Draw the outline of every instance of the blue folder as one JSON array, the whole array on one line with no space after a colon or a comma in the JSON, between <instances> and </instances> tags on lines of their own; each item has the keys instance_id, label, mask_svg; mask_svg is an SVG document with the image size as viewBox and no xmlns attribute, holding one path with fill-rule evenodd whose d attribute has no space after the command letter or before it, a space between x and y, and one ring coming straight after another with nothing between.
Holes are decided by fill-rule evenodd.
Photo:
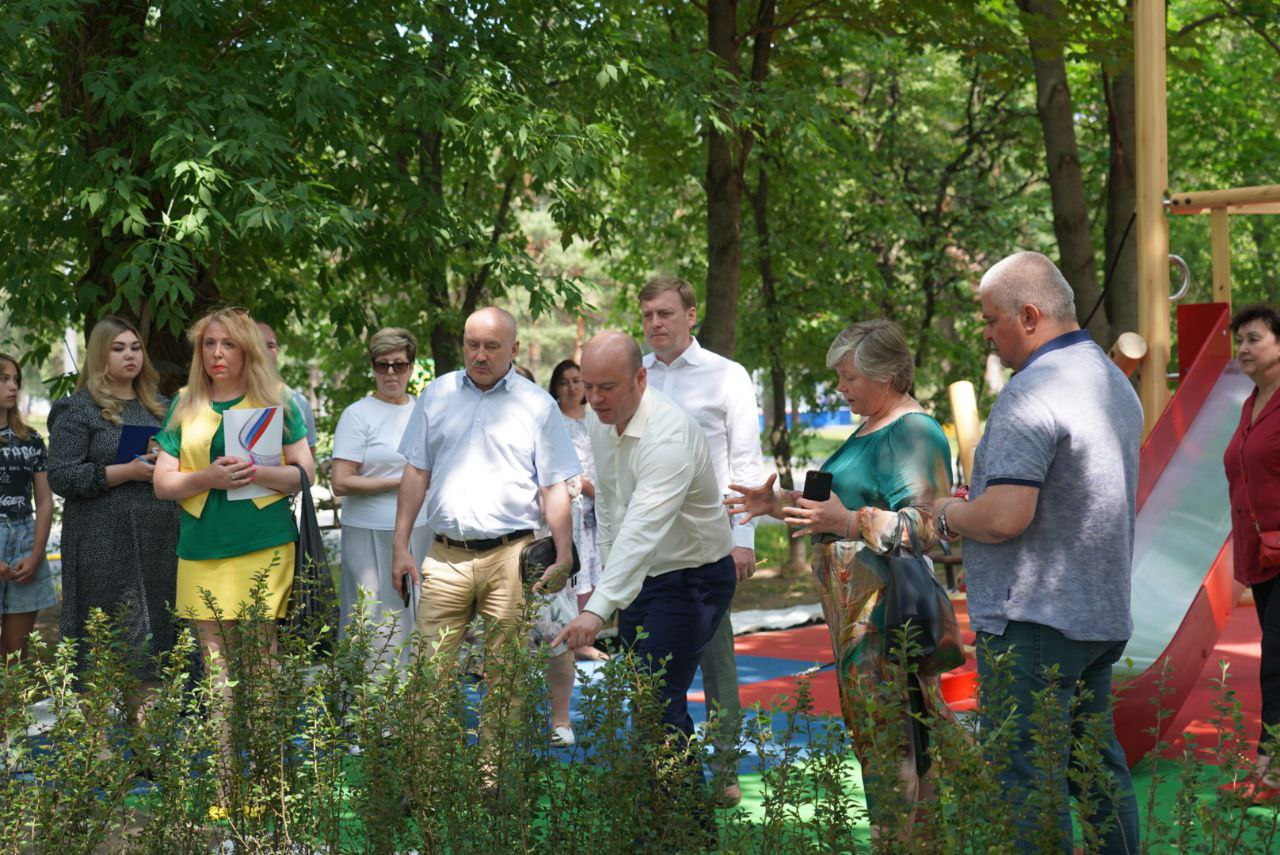
<instances>
[{"instance_id":1,"label":"blue folder","mask_svg":"<svg viewBox=\"0 0 1280 855\"><path fill-rule=\"evenodd\" d=\"M155 426L124 425L121 430L121 434L115 458L113 464L129 463L137 457L146 454L150 439L159 433L160 428Z\"/></svg>"}]
</instances>

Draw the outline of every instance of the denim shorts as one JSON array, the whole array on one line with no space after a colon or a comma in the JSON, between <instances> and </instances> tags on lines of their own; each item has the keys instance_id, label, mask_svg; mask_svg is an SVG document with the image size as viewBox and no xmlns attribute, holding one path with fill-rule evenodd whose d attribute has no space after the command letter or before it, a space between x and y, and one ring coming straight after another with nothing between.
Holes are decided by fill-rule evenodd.
<instances>
[{"instance_id":1,"label":"denim shorts","mask_svg":"<svg viewBox=\"0 0 1280 855\"><path fill-rule=\"evenodd\" d=\"M28 613L51 607L58 602L48 561L42 556L34 578L29 583L21 584L6 580L0 582L0 614ZM0 516L0 559L11 565L30 554L34 544L35 522L34 517L11 518Z\"/></svg>"}]
</instances>

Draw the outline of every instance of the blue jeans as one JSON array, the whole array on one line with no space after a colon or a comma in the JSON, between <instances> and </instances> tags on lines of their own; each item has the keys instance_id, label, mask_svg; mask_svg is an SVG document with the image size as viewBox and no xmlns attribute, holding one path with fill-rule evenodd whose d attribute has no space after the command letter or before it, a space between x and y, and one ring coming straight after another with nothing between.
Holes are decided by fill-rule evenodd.
<instances>
[{"instance_id":1,"label":"blue jeans","mask_svg":"<svg viewBox=\"0 0 1280 855\"><path fill-rule=\"evenodd\" d=\"M46 558L41 556L35 576L29 581L21 584L13 581L0 581L0 613L7 614L31 613L57 605L57 599L50 566ZM13 564L32 553L35 536L35 521L33 516L13 518L0 515L0 558L8 564Z\"/></svg>"},{"instance_id":2,"label":"blue jeans","mask_svg":"<svg viewBox=\"0 0 1280 855\"><path fill-rule=\"evenodd\" d=\"M717 562L646 578L639 594L632 603L619 613L619 640L634 651L641 667L656 667L664 657L669 656L660 690L664 708L662 719L664 724L691 737L694 732L693 721L688 711L687 694L705 648L727 611L736 587L736 573L732 557L728 555ZM637 630L640 626L648 633L644 639L636 640Z\"/></svg>"},{"instance_id":3,"label":"blue jeans","mask_svg":"<svg viewBox=\"0 0 1280 855\"><path fill-rule=\"evenodd\" d=\"M1060 715L1074 737L1082 732L1081 715L1099 716L1105 728L1102 762L1112 781L1115 801L1102 791L1089 794L1098 802L1093 821L1100 824L1110 820L1100 853L1137 853L1139 849L1139 822L1137 805L1124 752L1115 736L1111 713L1112 665L1121 658L1126 641L1075 641L1053 628L1035 623L1010 621L1003 635L978 632L980 685L993 685L991 657L1010 650L1016 656L1005 673L1011 678L1010 699L1016 706L1018 741L1012 747L1010 764L1001 780L1017 808L1018 824L1023 836L1022 851L1034 851L1027 837L1035 821L1024 808L1029 793L1037 788L1043 774L1036 769L1031 758L1033 740L1031 712L1034 707L1033 693L1052 688ZM1067 775L1073 745L1063 744L1060 751L1056 777L1062 784L1059 819L1062 852L1072 852L1072 828L1069 808ZM1045 676L1045 669L1057 665L1058 678L1051 683ZM1069 793L1077 796L1075 783L1071 783ZM984 698L983 704L996 699Z\"/></svg>"}]
</instances>

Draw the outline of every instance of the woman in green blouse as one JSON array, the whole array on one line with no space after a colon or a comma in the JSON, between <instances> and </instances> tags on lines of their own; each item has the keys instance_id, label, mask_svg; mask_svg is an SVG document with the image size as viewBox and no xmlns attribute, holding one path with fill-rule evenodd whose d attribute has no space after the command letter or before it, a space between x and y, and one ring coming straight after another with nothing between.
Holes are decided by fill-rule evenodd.
<instances>
[{"instance_id":1,"label":"woman in green blouse","mask_svg":"<svg viewBox=\"0 0 1280 855\"><path fill-rule=\"evenodd\" d=\"M192 618L207 670L216 662L226 663L223 623L242 619L258 579L268 617L284 617L293 580L297 529L287 496L302 489L297 464L311 481L315 472L303 418L268 355L261 335L247 311L227 308L215 310L197 322L189 334L195 350L187 384L174 399L157 442L160 447L153 479L156 497L176 501L181 506L175 603L176 612ZM223 419L228 410L277 408L270 418L281 418L281 453L229 457ZM230 492L252 485L267 488L252 498L238 498ZM224 669L216 685L225 702L230 702L230 684ZM224 719L221 746L225 761L231 756ZM263 642L268 649L275 642L270 632Z\"/></svg>"},{"instance_id":2,"label":"woman in green blouse","mask_svg":"<svg viewBox=\"0 0 1280 855\"><path fill-rule=\"evenodd\" d=\"M885 319L856 323L838 334L828 350L827 365L839 375L838 389L854 414L864 417L860 426L821 468L833 475L832 497L821 502L801 498L800 493L774 491L775 475L761 487L730 486L743 495L726 500L732 512L745 514L740 523L765 514L784 519L796 537L814 536L811 561L837 664L842 709L857 752L866 769L866 734L858 733L858 675L883 682L886 664L882 653L884 565L875 558L910 542L901 520L910 516L925 550L937 542L930 508L934 500L950 493L952 454L943 430L912 396L914 359L899 328ZM930 766L927 729L909 716L903 721L905 750L897 770L907 799L914 802L931 795L925 774ZM905 702L917 713L932 707L945 714L938 690L939 677L913 677L916 683Z\"/></svg>"}]
</instances>

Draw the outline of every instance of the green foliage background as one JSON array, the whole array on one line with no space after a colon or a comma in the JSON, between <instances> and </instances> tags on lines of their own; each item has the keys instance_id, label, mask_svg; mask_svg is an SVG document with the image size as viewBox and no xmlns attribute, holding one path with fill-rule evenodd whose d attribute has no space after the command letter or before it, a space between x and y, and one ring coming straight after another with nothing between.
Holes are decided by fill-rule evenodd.
<instances>
[{"instance_id":1,"label":"green foliage background","mask_svg":"<svg viewBox=\"0 0 1280 855\"><path fill-rule=\"evenodd\" d=\"M770 66L762 81L744 82L715 61L707 46L707 9L686 3L546 2L282 2L11 0L0 23L0 267L5 347L18 350L46 376L57 373L56 346L66 329L84 331L106 311L138 317L160 366L179 377L187 355L181 330L210 304L241 304L281 328L289 380L315 391L329 417L367 390L360 343L371 330L390 323L414 329L439 371L453 367L461 318L478 304L501 301L524 316L526 353L543 373L586 335L607 325L637 330L634 293L653 272L676 272L701 287L706 278L706 137L709 127L745 138L741 285L736 356L752 368L783 370L793 402L824 406L825 346L850 319L889 315L904 326L918 353L917 393L945 417L947 382L982 378L985 352L973 316L973 290L983 268L1016 248L1056 251L1027 32L1033 24L1011 0L776 2ZM1280 63L1278 4L1175 0L1169 4L1170 183L1177 189L1272 183L1280 159L1274 91ZM1109 109L1101 82L1133 62L1127 3L1092 0L1060 6L1082 169L1097 247L1105 225ZM1273 296L1279 232L1271 217L1236 217L1232 234L1237 301ZM1192 300L1209 298L1208 218L1173 218L1170 245L1192 263ZM761 1L735 3L740 50L747 65ZM753 218L752 203L767 182L766 219ZM771 264L773 297L765 299L764 260Z\"/></svg>"}]
</instances>

